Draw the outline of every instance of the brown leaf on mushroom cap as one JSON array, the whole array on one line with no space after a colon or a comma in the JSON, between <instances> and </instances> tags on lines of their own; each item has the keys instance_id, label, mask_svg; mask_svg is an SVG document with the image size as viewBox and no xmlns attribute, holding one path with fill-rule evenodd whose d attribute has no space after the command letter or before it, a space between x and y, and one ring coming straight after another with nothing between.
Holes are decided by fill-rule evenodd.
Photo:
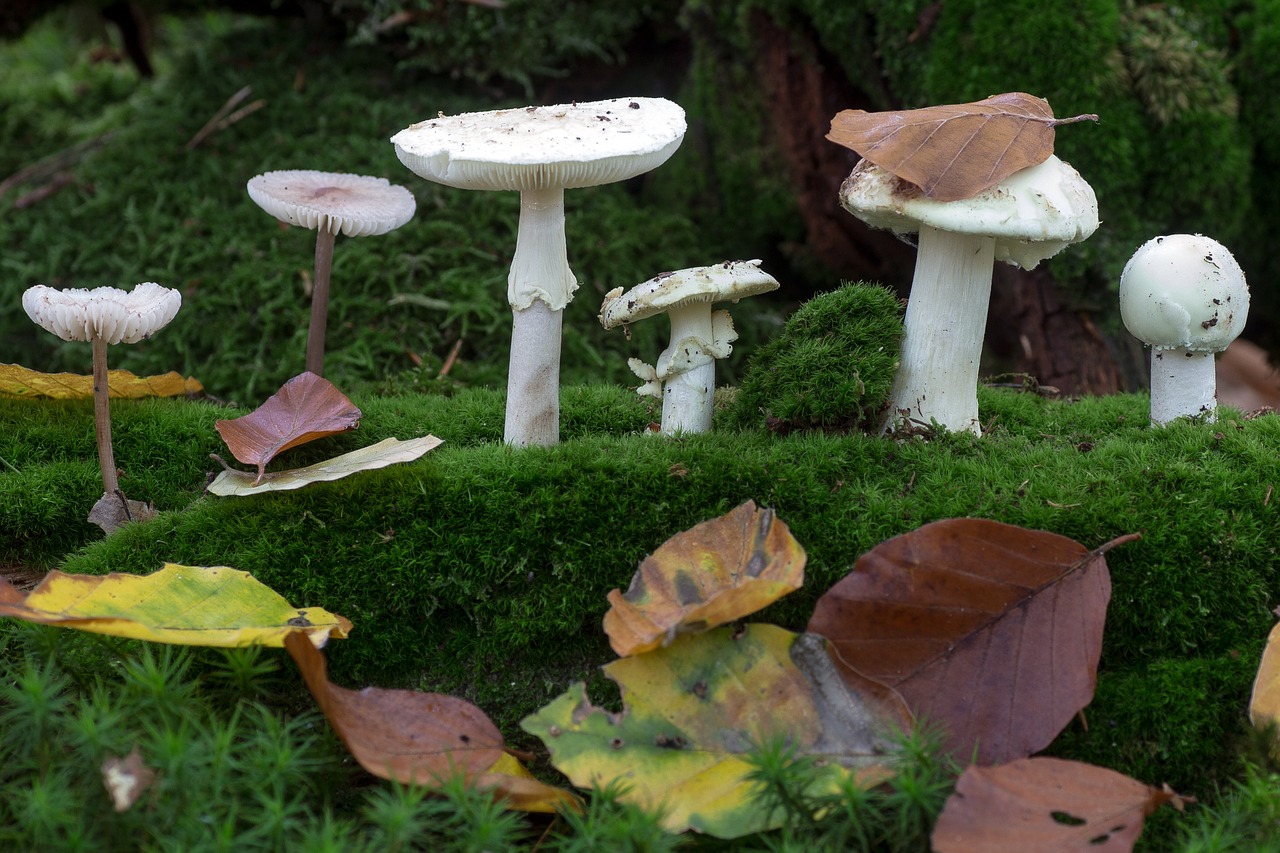
<instances>
[{"instance_id":1,"label":"brown leaf on mushroom cap","mask_svg":"<svg viewBox=\"0 0 1280 853\"><path fill-rule=\"evenodd\" d=\"M926 107L921 109L872 113L861 110L845 110L834 116L827 139L851 149L869 161L920 187L927 197L940 201L954 201L972 196L998 183L1013 173L1045 161L1053 152L1056 125L1097 119L1096 114L1055 119L1047 101L1023 92L1001 94L972 103Z\"/></svg>"},{"instance_id":2,"label":"brown leaf on mushroom cap","mask_svg":"<svg viewBox=\"0 0 1280 853\"><path fill-rule=\"evenodd\" d=\"M253 412L240 418L216 421L215 426L235 458L243 463L257 465L259 481L263 476L266 464L284 450L322 437L355 429L359 424L362 412L330 382L310 372L304 372L285 383L280 390Z\"/></svg>"}]
</instances>

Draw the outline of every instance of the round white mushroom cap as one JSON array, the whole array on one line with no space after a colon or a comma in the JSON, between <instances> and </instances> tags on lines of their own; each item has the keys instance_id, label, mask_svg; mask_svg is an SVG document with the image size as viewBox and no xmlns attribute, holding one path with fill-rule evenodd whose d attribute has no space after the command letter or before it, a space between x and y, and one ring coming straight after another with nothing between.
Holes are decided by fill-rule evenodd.
<instances>
[{"instance_id":1,"label":"round white mushroom cap","mask_svg":"<svg viewBox=\"0 0 1280 853\"><path fill-rule=\"evenodd\" d=\"M1047 160L1012 174L1002 182L971 197L946 203L927 198L919 187L864 159L859 162L841 187L840 200L844 208L873 227L891 230L900 236L917 233L922 224L949 233L995 237L995 258L1029 270L1072 244L1086 240L1099 226L1097 199L1093 191L1075 169L1052 154Z\"/></svg>"},{"instance_id":2,"label":"round white mushroom cap","mask_svg":"<svg viewBox=\"0 0 1280 853\"><path fill-rule=\"evenodd\" d=\"M622 98L566 105L525 107L438 117L411 125L391 137L398 157L412 171L426 179L457 188L487 190L529 190L594 186L624 180L651 170L666 161L680 145L687 127L683 108L663 98Z\"/></svg>"},{"instance_id":3,"label":"round white mushroom cap","mask_svg":"<svg viewBox=\"0 0 1280 853\"><path fill-rule=\"evenodd\" d=\"M1220 352L1242 332L1247 318L1250 297L1243 272L1229 250L1213 239L1200 235L1178 234L1156 237L1143 244L1128 261L1121 276L1119 293L1121 316L1130 333L1157 349L1184 348L1191 351Z\"/></svg>"},{"instance_id":4,"label":"round white mushroom cap","mask_svg":"<svg viewBox=\"0 0 1280 853\"><path fill-rule=\"evenodd\" d=\"M248 180L247 191L252 200L271 215L288 224L350 237L380 235L405 225L415 214L416 202L410 190L378 177L307 170L277 170L258 175Z\"/></svg>"},{"instance_id":5,"label":"round white mushroom cap","mask_svg":"<svg viewBox=\"0 0 1280 853\"><path fill-rule=\"evenodd\" d=\"M743 298L778 289L779 284L774 277L760 269L761 260L727 261L714 265L661 273L626 292L618 287L606 294L599 316L600 321L606 329L633 322L679 307L696 303L735 302Z\"/></svg>"},{"instance_id":6,"label":"round white mushroom cap","mask_svg":"<svg viewBox=\"0 0 1280 853\"><path fill-rule=\"evenodd\" d=\"M30 288L24 293L22 303L25 311L32 320L46 330L67 341L90 341L101 338L109 344L138 342L164 327L174 318L181 305L181 292L150 282L143 282L129 292L113 287L102 287L91 290L79 288L61 290L41 285Z\"/></svg>"}]
</instances>

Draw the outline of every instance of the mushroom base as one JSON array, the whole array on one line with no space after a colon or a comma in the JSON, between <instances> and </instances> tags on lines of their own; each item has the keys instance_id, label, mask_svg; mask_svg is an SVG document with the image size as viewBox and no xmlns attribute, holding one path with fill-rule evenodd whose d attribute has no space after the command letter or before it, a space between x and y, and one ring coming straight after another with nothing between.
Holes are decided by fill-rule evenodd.
<instances>
[{"instance_id":1,"label":"mushroom base","mask_svg":"<svg viewBox=\"0 0 1280 853\"><path fill-rule=\"evenodd\" d=\"M1161 349L1153 348L1151 355L1151 423L1162 426L1180 417L1202 417L1208 422L1214 422L1216 415L1216 366L1213 352L1192 351L1182 348Z\"/></svg>"},{"instance_id":2,"label":"mushroom base","mask_svg":"<svg viewBox=\"0 0 1280 853\"><path fill-rule=\"evenodd\" d=\"M689 433L704 433L710 431L714 398L715 361L707 358L706 363L667 378L663 390L662 434L672 435L678 432Z\"/></svg>"}]
</instances>

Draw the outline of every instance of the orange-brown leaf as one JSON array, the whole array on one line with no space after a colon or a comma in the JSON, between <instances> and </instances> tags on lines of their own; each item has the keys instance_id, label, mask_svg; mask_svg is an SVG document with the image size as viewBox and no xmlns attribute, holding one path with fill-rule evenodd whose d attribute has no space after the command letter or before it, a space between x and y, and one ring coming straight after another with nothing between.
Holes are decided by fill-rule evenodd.
<instances>
[{"instance_id":1,"label":"orange-brown leaf","mask_svg":"<svg viewBox=\"0 0 1280 853\"><path fill-rule=\"evenodd\" d=\"M981 519L953 519L936 522L880 544L858 560L852 572L821 596L808 629L830 639L842 669L898 690L917 717L942 724L947 730L947 749L966 762L976 746L978 763L996 763L1024 757L1047 746L1092 698L1111 583L1103 553L1122 539L1091 552L1067 537Z\"/></svg>"},{"instance_id":2,"label":"orange-brown leaf","mask_svg":"<svg viewBox=\"0 0 1280 853\"><path fill-rule=\"evenodd\" d=\"M604 629L615 652L623 657L664 646L681 633L704 631L749 615L801 586L806 555L785 524L771 509L760 509L750 500L723 516L706 521L672 537L642 562L625 594L613 589L608 596L611 607L604 617Z\"/></svg>"},{"instance_id":3,"label":"orange-brown leaf","mask_svg":"<svg viewBox=\"0 0 1280 853\"><path fill-rule=\"evenodd\" d=\"M318 438L355 429L360 423L361 411L330 382L310 372L304 372L290 380L275 394L254 411L240 418L216 421L215 426L235 458L243 463L257 466L259 481L263 476L266 464L283 451Z\"/></svg>"},{"instance_id":4,"label":"orange-brown leaf","mask_svg":"<svg viewBox=\"0 0 1280 853\"><path fill-rule=\"evenodd\" d=\"M1053 153L1056 125L1088 119L1097 120L1094 114L1056 120L1046 100L1016 91L998 95L976 102L891 112L842 111L833 118L827 139L853 150L867 160L920 187L927 197L940 201L953 201L973 196L1025 168L1041 163Z\"/></svg>"},{"instance_id":5,"label":"orange-brown leaf","mask_svg":"<svg viewBox=\"0 0 1280 853\"><path fill-rule=\"evenodd\" d=\"M328 680L324 655L300 632L286 636L284 643L326 719L360 765L374 776L407 784L436 786L459 771L471 780L493 767L503 754L503 736L483 711L462 699L440 694L369 687L356 692L333 684Z\"/></svg>"},{"instance_id":6,"label":"orange-brown leaf","mask_svg":"<svg viewBox=\"0 0 1280 853\"><path fill-rule=\"evenodd\" d=\"M1093 851L1112 853L1131 850L1142 830L1145 817L1176 795L1147 785L1112 770L1077 762L1048 758L1030 758L991 768L971 766L960 776L955 792L947 801L932 833L932 849L937 853L1025 853L1029 851Z\"/></svg>"}]
</instances>

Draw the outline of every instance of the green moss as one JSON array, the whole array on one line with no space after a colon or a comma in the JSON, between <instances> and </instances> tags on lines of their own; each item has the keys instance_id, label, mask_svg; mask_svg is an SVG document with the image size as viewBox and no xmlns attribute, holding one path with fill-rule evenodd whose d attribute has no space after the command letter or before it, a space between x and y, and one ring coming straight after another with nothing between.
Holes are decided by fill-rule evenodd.
<instances>
[{"instance_id":1,"label":"green moss","mask_svg":"<svg viewBox=\"0 0 1280 853\"><path fill-rule=\"evenodd\" d=\"M755 351L728 419L730 423L746 427L766 423L776 430L868 428L886 405L896 369L902 330L901 310L895 295L884 287L864 284L848 284L813 298L793 312L781 333Z\"/></svg>"}]
</instances>

